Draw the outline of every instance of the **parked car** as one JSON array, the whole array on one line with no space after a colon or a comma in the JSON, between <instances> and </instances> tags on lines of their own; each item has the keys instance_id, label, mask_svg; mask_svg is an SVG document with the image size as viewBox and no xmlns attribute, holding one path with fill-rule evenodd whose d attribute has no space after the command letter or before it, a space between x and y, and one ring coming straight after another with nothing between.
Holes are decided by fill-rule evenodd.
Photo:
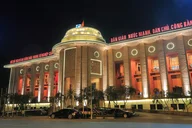
<instances>
[{"instance_id":1,"label":"parked car","mask_svg":"<svg viewBox=\"0 0 192 128\"><path fill-rule=\"evenodd\" d=\"M106 115L109 110L112 110L109 108L99 107L101 108L96 108L97 111L99 111L100 115Z\"/></svg>"},{"instance_id":2,"label":"parked car","mask_svg":"<svg viewBox=\"0 0 192 128\"><path fill-rule=\"evenodd\" d=\"M79 108L79 110L82 114L87 115L91 115L91 108L87 107L82 108ZM93 115L101 115L102 113L99 109L93 108L92 113L93 111ZM84 111L82 110L84 109Z\"/></svg>"},{"instance_id":3,"label":"parked car","mask_svg":"<svg viewBox=\"0 0 192 128\"><path fill-rule=\"evenodd\" d=\"M83 107L85 108L79 108L78 110L84 115L90 115L91 113L91 109L87 107Z\"/></svg>"},{"instance_id":4,"label":"parked car","mask_svg":"<svg viewBox=\"0 0 192 128\"><path fill-rule=\"evenodd\" d=\"M47 115L47 111L46 111L43 109L31 109L29 110L24 110L23 113L25 116L43 116Z\"/></svg>"},{"instance_id":5,"label":"parked car","mask_svg":"<svg viewBox=\"0 0 192 128\"><path fill-rule=\"evenodd\" d=\"M70 108L64 108L66 109L62 109L56 112L53 112L50 116L50 118L54 119L55 118L66 118L70 119L75 118L80 118L82 114L80 114L82 113L78 111L78 110Z\"/></svg>"},{"instance_id":6,"label":"parked car","mask_svg":"<svg viewBox=\"0 0 192 128\"><path fill-rule=\"evenodd\" d=\"M118 108L111 108L113 109L108 109L106 112L107 115L113 115L115 117L120 117L129 118L133 116L134 114L134 113L129 111Z\"/></svg>"}]
</instances>

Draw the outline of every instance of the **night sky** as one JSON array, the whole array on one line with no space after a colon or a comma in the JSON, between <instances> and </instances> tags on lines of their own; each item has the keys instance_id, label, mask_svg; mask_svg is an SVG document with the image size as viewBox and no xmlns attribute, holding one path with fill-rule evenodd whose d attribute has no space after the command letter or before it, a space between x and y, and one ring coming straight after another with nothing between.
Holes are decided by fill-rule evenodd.
<instances>
[{"instance_id":1,"label":"night sky","mask_svg":"<svg viewBox=\"0 0 192 128\"><path fill-rule=\"evenodd\" d=\"M101 31L102 34L108 43L111 37L117 36L121 35L153 28L163 26L165 25L192 19L192 0L117 0L106 2L104 2L108 0L97 1L91 0L78 0L77 2L70 0L62 0L60 1L54 0L54 3L47 0L43 0L46 2L38 2L41 0L33 0L29 2L31 0L17 0L20 2L14 2L10 1L4 2L0 1L0 87L7 87L9 80L9 69L4 69L2 65L8 64L10 60L41 53L51 51L52 46L57 43L59 43L68 29L75 27L76 24L80 23L84 20L86 26L93 27Z\"/></svg>"}]
</instances>

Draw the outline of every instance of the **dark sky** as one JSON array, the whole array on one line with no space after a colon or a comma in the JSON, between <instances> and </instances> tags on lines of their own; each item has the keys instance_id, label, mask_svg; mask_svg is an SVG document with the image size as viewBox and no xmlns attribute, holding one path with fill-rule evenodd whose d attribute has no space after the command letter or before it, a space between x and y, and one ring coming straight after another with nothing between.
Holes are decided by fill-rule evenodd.
<instances>
[{"instance_id":1,"label":"dark sky","mask_svg":"<svg viewBox=\"0 0 192 128\"><path fill-rule=\"evenodd\" d=\"M0 61L1 59L0 68L0 87L7 87L9 79L9 69L3 69L3 65L8 64L10 60L40 53L50 51L53 45L59 42L62 38L67 30L71 28L75 27L76 24L81 23L84 19L85 25L99 29L108 43L110 38L111 37L121 35L144 30L186 20L187 19L192 19L192 0L113 0L116 2L112 2L112 0L101 0L103 1L95 0L78 0L77 2L72 0L61 0L60 2L56 0L53 2L49 2L49 0L44 0L44 2L38 2L41 0L32 0L30 3L30 0L17 0L20 2L13 2L9 0L6 2L0 2Z\"/></svg>"}]
</instances>

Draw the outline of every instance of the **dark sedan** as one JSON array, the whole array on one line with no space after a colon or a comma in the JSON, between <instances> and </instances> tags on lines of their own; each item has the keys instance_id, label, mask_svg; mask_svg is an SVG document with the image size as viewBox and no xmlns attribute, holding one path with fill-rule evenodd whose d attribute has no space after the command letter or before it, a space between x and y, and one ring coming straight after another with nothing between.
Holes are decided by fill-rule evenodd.
<instances>
[{"instance_id":1,"label":"dark sedan","mask_svg":"<svg viewBox=\"0 0 192 128\"><path fill-rule=\"evenodd\" d=\"M56 112L53 112L50 116L50 118L54 119L55 118L69 118L67 119L80 118L81 117L81 113L75 109L67 108L63 109L62 109Z\"/></svg>"},{"instance_id":2,"label":"dark sedan","mask_svg":"<svg viewBox=\"0 0 192 128\"><path fill-rule=\"evenodd\" d=\"M133 116L135 114L132 112L117 108L111 108L113 109L108 109L106 112L107 115L113 115L115 117L120 117L129 118Z\"/></svg>"},{"instance_id":3,"label":"dark sedan","mask_svg":"<svg viewBox=\"0 0 192 128\"><path fill-rule=\"evenodd\" d=\"M83 113L85 115L90 115L91 113L91 108L85 107L83 108L79 108L79 111ZM101 115L102 113L102 112L95 108L94 107L92 111L93 115ZM83 112L83 110L84 110L84 111Z\"/></svg>"}]
</instances>

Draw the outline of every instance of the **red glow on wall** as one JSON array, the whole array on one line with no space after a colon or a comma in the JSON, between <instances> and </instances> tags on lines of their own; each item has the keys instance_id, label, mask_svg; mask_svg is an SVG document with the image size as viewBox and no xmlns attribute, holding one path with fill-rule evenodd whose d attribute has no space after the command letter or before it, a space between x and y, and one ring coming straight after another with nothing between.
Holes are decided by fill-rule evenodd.
<instances>
[{"instance_id":1,"label":"red glow on wall","mask_svg":"<svg viewBox=\"0 0 192 128\"><path fill-rule=\"evenodd\" d=\"M150 87L150 92L151 96L153 95L154 91L152 91L156 88L159 89L160 92L162 90L161 86L161 82L159 70L159 62L157 57L151 57L150 59L150 56L147 60L148 64L148 73L149 79L148 77L150 85L149 89Z\"/></svg>"},{"instance_id":2,"label":"red glow on wall","mask_svg":"<svg viewBox=\"0 0 192 128\"><path fill-rule=\"evenodd\" d=\"M186 27L192 26L192 20L185 20L187 21L171 24L172 25L167 25L160 27L154 28L150 30L146 30L138 32L134 32L129 34L116 37L112 37L111 39L111 43L114 42L125 40L130 39L141 37L153 34L164 32L172 30L180 29Z\"/></svg>"},{"instance_id":3,"label":"red glow on wall","mask_svg":"<svg viewBox=\"0 0 192 128\"><path fill-rule=\"evenodd\" d=\"M44 53L43 53L35 55L22 58L16 59L10 61L10 64L12 64L16 63L30 60L34 59L41 58L53 55L53 53L51 52L46 52Z\"/></svg>"},{"instance_id":4,"label":"red glow on wall","mask_svg":"<svg viewBox=\"0 0 192 128\"><path fill-rule=\"evenodd\" d=\"M179 61L178 55L177 53L173 53L171 54L167 54L166 56L166 60L168 73L168 77L169 91L172 92L174 87L182 87L181 72L180 74Z\"/></svg>"},{"instance_id":5,"label":"red glow on wall","mask_svg":"<svg viewBox=\"0 0 192 128\"><path fill-rule=\"evenodd\" d=\"M142 89L141 73L140 60L131 60L130 64L131 63L130 67L131 65L131 78L132 86L136 89L137 93L136 91L137 94L142 93L143 90Z\"/></svg>"},{"instance_id":6,"label":"red glow on wall","mask_svg":"<svg viewBox=\"0 0 192 128\"><path fill-rule=\"evenodd\" d=\"M58 89L58 72L57 70L54 74L54 84L53 95L54 97L57 93Z\"/></svg>"},{"instance_id":7,"label":"red glow on wall","mask_svg":"<svg viewBox=\"0 0 192 128\"><path fill-rule=\"evenodd\" d=\"M115 81L116 79L116 86L119 86L124 85L124 67L123 62L119 63L118 61L116 64L115 62L115 68L116 76Z\"/></svg>"},{"instance_id":8,"label":"red glow on wall","mask_svg":"<svg viewBox=\"0 0 192 128\"><path fill-rule=\"evenodd\" d=\"M48 85L49 77L49 73L47 71L44 75L44 84L43 97L45 101L48 95Z\"/></svg>"},{"instance_id":9,"label":"red glow on wall","mask_svg":"<svg viewBox=\"0 0 192 128\"><path fill-rule=\"evenodd\" d=\"M20 96L21 95L22 89L23 78L21 77L20 76L19 80L17 92Z\"/></svg>"},{"instance_id":10,"label":"red glow on wall","mask_svg":"<svg viewBox=\"0 0 192 128\"><path fill-rule=\"evenodd\" d=\"M38 97L39 83L39 74L36 74L35 79L35 84L34 93L34 97Z\"/></svg>"}]
</instances>

